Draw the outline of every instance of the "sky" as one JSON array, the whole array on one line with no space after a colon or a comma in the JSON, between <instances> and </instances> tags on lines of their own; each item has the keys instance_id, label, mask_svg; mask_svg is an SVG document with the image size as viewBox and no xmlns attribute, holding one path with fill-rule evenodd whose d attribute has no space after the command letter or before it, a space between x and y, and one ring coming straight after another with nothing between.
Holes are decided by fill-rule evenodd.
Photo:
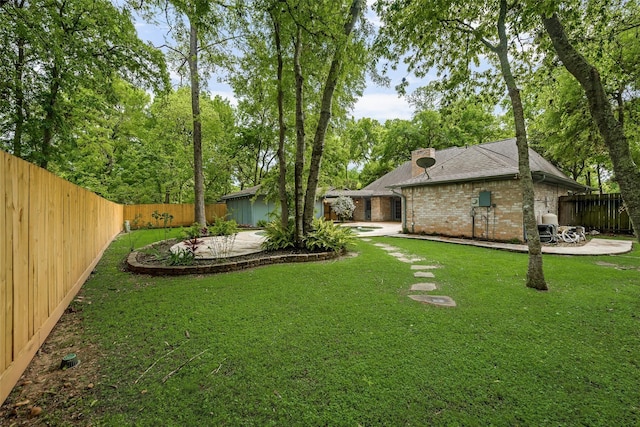
<instances>
[{"instance_id":1,"label":"sky","mask_svg":"<svg viewBox=\"0 0 640 427\"><path fill-rule=\"evenodd\" d=\"M367 78L367 85L362 96L355 105L351 115L357 119L366 117L375 119L382 123L390 119L401 119L408 120L412 119L413 109L405 98L398 95L394 88L405 77L410 83L409 90L414 90L418 87L426 84L428 80L418 81L402 70L390 75L391 83L389 87L380 87ZM136 26L139 36L142 40L149 41L158 47L164 43L164 36L167 31L166 27L149 24L140 18L136 18ZM219 95L230 100L235 106L235 100L232 90L228 84L218 82L213 77L208 83L207 88L212 95ZM370 7L366 18L376 26L381 25ZM369 6L373 2L369 0Z\"/></svg>"}]
</instances>

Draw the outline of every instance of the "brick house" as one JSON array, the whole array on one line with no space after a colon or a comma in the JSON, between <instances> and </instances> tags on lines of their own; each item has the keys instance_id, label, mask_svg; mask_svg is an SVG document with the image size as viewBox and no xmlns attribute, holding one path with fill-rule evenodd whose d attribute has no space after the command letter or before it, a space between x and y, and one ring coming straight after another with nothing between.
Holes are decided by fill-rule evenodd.
<instances>
[{"instance_id":1,"label":"brick house","mask_svg":"<svg viewBox=\"0 0 640 427\"><path fill-rule=\"evenodd\" d=\"M335 191L327 193L327 197L336 197L341 194L352 197L357 204L354 220L388 221L399 220L407 232L505 241L517 239L521 241L525 238L522 209L522 193L520 187L517 150L515 138L466 147L453 147L442 150L424 149L413 151L411 160L359 191ZM558 214L558 197L570 194L589 192L589 188L567 177L556 167L533 150L529 149L530 163L535 193L535 213L540 224L544 213ZM417 159L425 157L435 158L435 164L426 170L417 165ZM325 218L327 212L325 198Z\"/></svg>"},{"instance_id":2,"label":"brick house","mask_svg":"<svg viewBox=\"0 0 640 427\"><path fill-rule=\"evenodd\" d=\"M400 222L402 219L402 194L398 191L389 187L412 177L412 171L411 162L408 161L360 190L330 190L325 194L324 203L324 215L325 219L336 220L335 213L332 212L331 207L332 202L339 196L347 196L352 198L356 206L353 216L354 221L368 221L377 222L396 221Z\"/></svg>"}]
</instances>

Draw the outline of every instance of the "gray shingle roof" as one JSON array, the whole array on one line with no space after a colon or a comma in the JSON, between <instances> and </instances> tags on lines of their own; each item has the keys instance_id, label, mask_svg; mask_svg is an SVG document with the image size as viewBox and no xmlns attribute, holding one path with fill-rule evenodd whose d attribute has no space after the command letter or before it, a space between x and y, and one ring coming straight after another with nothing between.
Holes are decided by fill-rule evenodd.
<instances>
[{"instance_id":1,"label":"gray shingle roof","mask_svg":"<svg viewBox=\"0 0 640 427\"><path fill-rule=\"evenodd\" d=\"M262 185L257 185L255 186L246 188L242 190L222 196L220 200L226 200L240 198L252 197L256 195L261 186Z\"/></svg>"},{"instance_id":2,"label":"gray shingle roof","mask_svg":"<svg viewBox=\"0 0 640 427\"><path fill-rule=\"evenodd\" d=\"M386 174L362 189L366 191L371 191L373 196L393 195L393 194L389 187L393 186L398 183L411 179L412 171L412 166L411 161L407 161L392 171Z\"/></svg>"},{"instance_id":3,"label":"gray shingle roof","mask_svg":"<svg viewBox=\"0 0 640 427\"><path fill-rule=\"evenodd\" d=\"M515 177L519 173L517 148L515 138L466 147L453 147L435 152L436 164L427 170L428 175L424 173L416 177L390 184L393 187L407 187L439 184L451 182L458 182L505 178L509 176ZM585 186L576 182L565 175L551 163L533 150L529 149L530 164L532 175L541 179L560 184L575 190L584 190Z\"/></svg>"}]
</instances>

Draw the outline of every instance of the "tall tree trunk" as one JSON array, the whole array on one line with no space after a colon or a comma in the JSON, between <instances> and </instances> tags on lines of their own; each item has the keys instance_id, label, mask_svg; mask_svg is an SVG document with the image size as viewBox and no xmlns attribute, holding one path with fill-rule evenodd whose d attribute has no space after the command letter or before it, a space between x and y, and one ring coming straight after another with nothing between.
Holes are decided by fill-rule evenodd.
<instances>
[{"instance_id":1,"label":"tall tree trunk","mask_svg":"<svg viewBox=\"0 0 640 427\"><path fill-rule=\"evenodd\" d=\"M348 19L343 28L344 38L343 44L337 46L331 63L329 72L325 84L321 104L319 121L316 130L314 138L304 205L303 228L305 234L311 231L314 214L316 194L319 178L319 174L324 147L326 133L331 116L332 100L339 76L345 50L348 44L351 33L362 11L364 0L353 0L351 5Z\"/></svg>"},{"instance_id":2,"label":"tall tree trunk","mask_svg":"<svg viewBox=\"0 0 640 427\"><path fill-rule=\"evenodd\" d=\"M203 167L202 144L202 132L200 112L200 87L198 69L198 29L192 18L190 18L190 46L188 62L190 74L191 90L191 97L193 124L193 142L194 164L194 191L195 203L194 217L196 222L202 225L206 225L206 221L204 197L204 184Z\"/></svg>"},{"instance_id":3,"label":"tall tree trunk","mask_svg":"<svg viewBox=\"0 0 640 427\"><path fill-rule=\"evenodd\" d=\"M565 67L578 81L585 91L591 114L607 147L612 161L615 179L618 184L637 239L640 243L640 171L631 156L629 144L621 124L615 117L608 97L604 89L598 70L592 65L571 44L557 15L553 14L550 18L543 17L543 23L548 34L560 59Z\"/></svg>"},{"instance_id":4,"label":"tall tree trunk","mask_svg":"<svg viewBox=\"0 0 640 427\"><path fill-rule=\"evenodd\" d=\"M24 70L24 63L25 59L24 54L24 48L25 42L23 38L19 37L17 41L18 56L15 65L14 87L15 93L15 126L13 138L13 154L18 157L22 157L22 137L25 117L24 112L25 102L23 86Z\"/></svg>"},{"instance_id":5,"label":"tall tree trunk","mask_svg":"<svg viewBox=\"0 0 640 427\"><path fill-rule=\"evenodd\" d=\"M285 147L286 127L284 116L284 101L283 78L283 62L281 40L280 23L278 19L274 14L273 9L270 12L274 27L274 33L277 55L277 95L278 117L279 130L277 155L279 171L278 188L279 197L281 212L281 224L284 230L288 227L289 211L289 207L286 186L286 172L287 168Z\"/></svg>"},{"instance_id":6,"label":"tall tree trunk","mask_svg":"<svg viewBox=\"0 0 640 427\"><path fill-rule=\"evenodd\" d=\"M597 177L599 193L600 195L604 194L603 189L601 171L601 165L599 164L597 164Z\"/></svg>"},{"instance_id":7,"label":"tall tree trunk","mask_svg":"<svg viewBox=\"0 0 640 427\"><path fill-rule=\"evenodd\" d=\"M294 177L295 228L295 238L296 246L301 247L303 246L304 229L303 225L304 201L303 176L304 168L304 158L306 146L305 141L305 127L303 85L304 81L300 59L302 51L302 28L298 27L295 41L294 56L295 92L296 96L295 107L296 147Z\"/></svg>"},{"instance_id":8,"label":"tall tree trunk","mask_svg":"<svg viewBox=\"0 0 640 427\"><path fill-rule=\"evenodd\" d=\"M51 154L51 147L56 126L57 116L56 110L60 85L60 71L57 65L54 65L51 74L50 88L48 98L45 107L45 117L43 125L43 137L42 144L39 155L38 164L41 168L47 169Z\"/></svg>"},{"instance_id":9,"label":"tall tree trunk","mask_svg":"<svg viewBox=\"0 0 640 427\"><path fill-rule=\"evenodd\" d=\"M523 214L529 254L526 286L538 290L548 290L544 277L541 245L534 208L535 198L533 181L530 168L529 151L523 107L519 89L513 76L508 56L508 43L505 23L507 7L506 0L500 0L500 13L498 21L499 44L496 50L500 61L502 74L508 90L514 116L520 180L523 196L522 200L523 206Z\"/></svg>"}]
</instances>

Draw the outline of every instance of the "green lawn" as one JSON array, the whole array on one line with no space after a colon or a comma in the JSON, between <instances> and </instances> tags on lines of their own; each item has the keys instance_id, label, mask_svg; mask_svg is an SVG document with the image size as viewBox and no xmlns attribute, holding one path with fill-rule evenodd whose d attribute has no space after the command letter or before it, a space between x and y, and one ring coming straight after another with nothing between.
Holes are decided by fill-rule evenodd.
<instances>
[{"instance_id":1,"label":"green lawn","mask_svg":"<svg viewBox=\"0 0 640 427\"><path fill-rule=\"evenodd\" d=\"M559 425L639 425L640 417L640 250L613 257L575 257L545 256L545 271L551 291L542 293L524 287L526 255L434 242L380 237L354 246L359 256L331 262L272 266L230 274L166 278L133 275L120 271L129 243L126 237L113 243L82 292L93 303L83 306L86 338L98 344L104 353L100 383L80 405L93 406L86 412L94 425L189 426L219 425L338 426L407 425L526 426ZM451 296L458 304L455 309L423 305L408 298L410 285L417 282L410 267L373 245L376 241L391 244L441 267L434 272L439 289L430 294ZM141 231L137 236L138 246L158 237L157 232Z\"/></svg>"}]
</instances>

